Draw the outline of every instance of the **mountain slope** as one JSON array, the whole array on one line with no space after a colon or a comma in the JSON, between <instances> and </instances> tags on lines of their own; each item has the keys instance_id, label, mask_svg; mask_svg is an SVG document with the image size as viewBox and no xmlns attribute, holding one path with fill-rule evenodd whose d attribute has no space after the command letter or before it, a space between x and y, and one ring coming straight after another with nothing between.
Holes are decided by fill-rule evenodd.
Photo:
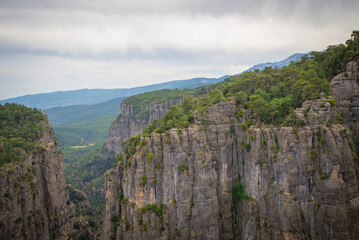
<instances>
[{"instance_id":1,"label":"mountain slope","mask_svg":"<svg viewBox=\"0 0 359 240\"><path fill-rule=\"evenodd\" d=\"M271 62L263 63L255 65L244 72L251 71L253 71L257 69L260 70L266 69L264 68L266 67L270 67L274 68L276 67L281 68L285 66L287 66L292 62L296 62L300 60L302 56L306 55L303 53L296 53L281 61L275 62Z\"/></svg>"},{"instance_id":2,"label":"mountain slope","mask_svg":"<svg viewBox=\"0 0 359 240\"><path fill-rule=\"evenodd\" d=\"M62 107L57 107L43 110L48 116L51 124L65 124L89 119L109 115L119 114L120 110L120 106L121 102L126 98L116 98L106 102L97 104L89 105L77 105Z\"/></svg>"},{"instance_id":3,"label":"mountain slope","mask_svg":"<svg viewBox=\"0 0 359 240\"><path fill-rule=\"evenodd\" d=\"M40 109L44 109L64 106L88 104L95 104L105 102L115 98L126 97L146 92L164 89L177 89L192 88L211 84L224 80L227 76L216 78L196 78L185 80L178 80L162 83L145 86L126 89L85 89L65 91L60 91L49 93L44 93L32 95L28 95L2 100L0 102L2 104L7 102L23 104L29 107L35 107Z\"/></svg>"},{"instance_id":4,"label":"mountain slope","mask_svg":"<svg viewBox=\"0 0 359 240\"><path fill-rule=\"evenodd\" d=\"M109 132L109 129L112 123L116 118L117 114L108 115L75 122L64 124L51 124L52 129L53 128L57 138L58 138L59 142L61 148L66 147L82 145L86 145L96 143L104 143L106 139ZM65 160L66 162L66 155Z\"/></svg>"}]
</instances>

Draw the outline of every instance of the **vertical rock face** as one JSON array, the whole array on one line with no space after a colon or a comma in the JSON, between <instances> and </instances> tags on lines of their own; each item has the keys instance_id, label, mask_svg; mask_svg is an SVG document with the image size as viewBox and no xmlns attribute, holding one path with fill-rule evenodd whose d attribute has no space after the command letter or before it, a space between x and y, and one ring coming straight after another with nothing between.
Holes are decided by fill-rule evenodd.
<instances>
[{"instance_id":1,"label":"vertical rock face","mask_svg":"<svg viewBox=\"0 0 359 240\"><path fill-rule=\"evenodd\" d=\"M338 76L332 80L333 95L336 101L336 106L331 99L321 99L305 102L302 108L296 110L297 117L305 121L306 125L300 128L264 126L257 124L250 126L246 124L251 115L249 111L244 111L244 116L238 119L234 102L221 102L213 106L204 114L195 114L195 124L185 129L172 129L164 134L152 133L142 146L138 146L135 154L121 162L113 169L108 171L106 179L106 210L103 239L110 239L359 239L359 207L358 178L355 148L357 144L357 130L358 68L355 64L355 74ZM341 118L348 118L347 124ZM207 121L200 121L205 117Z\"/></svg>"},{"instance_id":2,"label":"vertical rock face","mask_svg":"<svg viewBox=\"0 0 359 240\"><path fill-rule=\"evenodd\" d=\"M66 223L69 209L67 200L68 198L65 190L64 163L62 154L59 150L56 139L52 130L49 126L48 122L44 122L45 131L44 134L37 144L39 145L34 152L28 154L22 163L11 163L0 168L0 239L59 239L62 235L62 230L65 223Z\"/></svg>"},{"instance_id":3,"label":"vertical rock face","mask_svg":"<svg viewBox=\"0 0 359 240\"><path fill-rule=\"evenodd\" d=\"M105 146L108 150L119 154L122 150L121 144L124 140L137 135L141 133L147 126L147 125L151 124L154 119L159 119L170 109L172 105L177 105L182 101L179 99L177 100L173 100L167 101L163 103L154 103L145 108L140 111L141 115L135 118L133 115L134 113L133 106L124 102L121 103L121 113L112 125L110 129L109 137L107 139Z\"/></svg>"},{"instance_id":4,"label":"vertical rock face","mask_svg":"<svg viewBox=\"0 0 359 240\"><path fill-rule=\"evenodd\" d=\"M358 82L359 84L359 66L357 62L349 62L346 67L347 71L337 76L331 81L332 93L333 97L335 98L338 109L338 113L346 117L348 126L352 133L354 143L359 146L359 91Z\"/></svg>"}]
</instances>

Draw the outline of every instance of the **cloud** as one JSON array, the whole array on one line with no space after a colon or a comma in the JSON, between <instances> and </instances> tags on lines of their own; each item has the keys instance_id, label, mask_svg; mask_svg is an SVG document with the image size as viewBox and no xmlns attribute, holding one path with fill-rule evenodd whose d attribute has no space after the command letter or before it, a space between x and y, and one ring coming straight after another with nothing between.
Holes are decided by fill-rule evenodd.
<instances>
[{"instance_id":1,"label":"cloud","mask_svg":"<svg viewBox=\"0 0 359 240\"><path fill-rule=\"evenodd\" d=\"M159 60L133 60L129 61L125 60L112 59L107 61L99 61L95 60L66 58L60 56L28 55L21 55L21 57L14 55L10 55L0 58L0 91L0 99L21 95L55 91L85 88L127 88L175 80L188 79L196 77L219 77L229 73L234 74L249 68L251 66L233 65L219 65L215 67L208 65L185 63L178 64Z\"/></svg>"},{"instance_id":2,"label":"cloud","mask_svg":"<svg viewBox=\"0 0 359 240\"><path fill-rule=\"evenodd\" d=\"M359 1L350 0L338 1L329 0L316 1L264 0L242 1L229 0L225 1L205 0L192 1L186 0L123 1L107 0L100 1L76 0L54 0L50 1L34 0L1 0L0 5L0 52L3 57L0 60L0 96L9 96L9 85L14 91L10 94L16 94L17 84L34 91L47 91L54 88L114 87L142 85L163 81L201 76L213 77L241 72L244 67L267 61L278 61L296 52L305 52L324 49L327 45L340 43L346 40L359 21Z\"/></svg>"},{"instance_id":3,"label":"cloud","mask_svg":"<svg viewBox=\"0 0 359 240\"><path fill-rule=\"evenodd\" d=\"M18 13L19 10L7 10L7 14L12 16L21 15L23 19L11 24L5 20L0 22L0 46L4 49L9 49L40 52L48 52L75 57L108 56L118 57L131 55L134 51L140 53L140 57L149 56L157 56L158 52L164 49L170 49L177 51L202 53L211 52L222 52L226 54L237 54L248 49L255 49L259 51L267 51L271 49L289 48L296 45L300 45L304 49L325 44L325 38L332 34L332 24L328 27L299 24L293 19L259 18L255 20L249 20L241 16L231 15L220 16L200 15L196 16L175 14L165 15L126 15L106 16L95 13L71 11L60 12L56 14L35 10ZM33 20L32 16L38 17Z\"/></svg>"}]
</instances>

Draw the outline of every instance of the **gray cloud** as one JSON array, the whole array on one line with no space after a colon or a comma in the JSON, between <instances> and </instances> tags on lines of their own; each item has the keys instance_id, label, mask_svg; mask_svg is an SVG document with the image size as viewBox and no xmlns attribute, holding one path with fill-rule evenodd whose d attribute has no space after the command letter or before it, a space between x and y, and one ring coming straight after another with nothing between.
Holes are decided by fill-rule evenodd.
<instances>
[{"instance_id":1,"label":"gray cloud","mask_svg":"<svg viewBox=\"0 0 359 240\"><path fill-rule=\"evenodd\" d=\"M125 1L106 0L100 1L76 0L35 0L1 0L0 5L0 55L0 99L21 94L26 90L30 92L49 91L66 88L103 87L129 87L176 79L204 76L211 77L238 73L246 67L260 62L280 60L293 53L314 50L321 50L328 45L344 42L359 22L359 0L332 1L316 1L264 0L242 1L189 0ZM20 85L25 90L16 92Z\"/></svg>"},{"instance_id":2,"label":"gray cloud","mask_svg":"<svg viewBox=\"0 0 359 240\"><path fill-rule=\"evenodd\" d=\"M51 10L61 11L62 10L76 10L94 12L105 14L122 14L126 15L133 14L181 14L204 15L218 16L232 14L255 18L262 17L277 17L281 18L294 16L301 19L309 21L318 21L327 20L336 15L346 14L347 16L358 12L359 2L356 0L304 0L300 1L294 0L254 0L250 1L244 0L181 0L154 0L150 1L134 0L129 1L107 0L98 1L78 0L19 0L15 1L11 0L1 0L0 7L4 8L21 9L33 9L46 11Z\"/></svg>"}]
</instances>

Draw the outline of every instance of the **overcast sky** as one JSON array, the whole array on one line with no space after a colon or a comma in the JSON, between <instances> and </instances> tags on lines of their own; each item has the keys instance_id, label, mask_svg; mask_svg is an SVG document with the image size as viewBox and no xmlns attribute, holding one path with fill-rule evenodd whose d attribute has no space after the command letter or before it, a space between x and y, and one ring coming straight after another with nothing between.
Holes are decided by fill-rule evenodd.
<instances>
[{"instance_id":1,"label":"overcast sky","mask_svg":"<svg viewBox=\"0 0 359 240\"><path fill-rule=\"evenodd\" d=\"M0 99L35 93L85 88L126 88L195 77L218 77L228 74L236 74L258 63L279 61L294 53L325 49L328 45L343 43L349 38L352 30L359 28L359 0L250 0L153 0L149 1L129 0L0 0Z\"/></svg>"}]
</instances>

